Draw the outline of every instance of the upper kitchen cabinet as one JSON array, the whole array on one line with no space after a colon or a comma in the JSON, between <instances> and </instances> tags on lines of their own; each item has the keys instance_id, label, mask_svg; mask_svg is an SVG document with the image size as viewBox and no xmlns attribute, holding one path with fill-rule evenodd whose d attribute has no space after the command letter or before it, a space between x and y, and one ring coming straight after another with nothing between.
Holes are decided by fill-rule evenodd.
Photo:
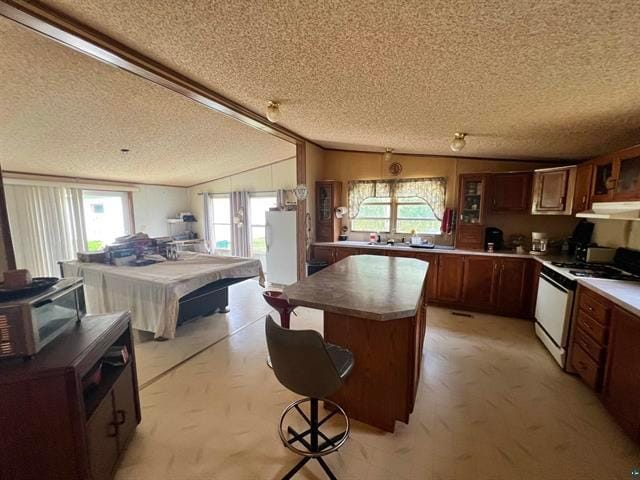
<instances>
[{"instance_id":1,"label":"upper kitchen cabinet","mask_svg":"<svg viewBox=\"0 0 640 480\"><path fill-rule=\"evenodd\" d=\"M615 184L614 171L614 156L606 156L595 160L593 163L594 172L592 182L592 201L596 202L611 201L613 200L613 196Z\"/></svg>"},{"instance_id":2,"label":"upper kitchen cabinet","mask_svg":"<svg viewBox=\"0 0 640 480\"><path fill-rule=\"evenodd\" d=\"M591 163L585 163L577 166L576 175L573 207L572 211L574 214L588 210L591 205L591 185L594 167Z\"/></svg>"},{"instance_id":3,"label":"upper kitchen cabinet","mask_svg":"<svg viewBox=\"0 0 640 480\"><path fill-rule=\"evenodd\" d=\"M490 195L489 208L491 212L529 212L531 207L531 192L532 172L518 172L516 173L507 173L491 175L489 189Z\"/></svg>"},{"instance_id":4,"label":"upper kitchen cabinet","mask_svg":"<svg viewBox=\"0 0 640 480\"><path fill-rule=\"evenodd\" d=\"M335 213L336 208L339 206L341 198L341 182L333 181L321 181L316 183L316 240L319 242L332 242L337 240L340 229L340 222Z\"/></svg>"},{"instance_id":5,"label":"upper kitchen cabinet","mask_svg":"<svg viewBox=\"0 0 640 480\"><path fill-rule=\"evenodd\" d=\"M597 158L589 162L593 169L593 177L591 183L592 202L627 201L640 200L640 145L614 153Z\"/></svg>"},{"instance_id":6,"label":"upper kitchen cabinet","mask_svg":"<svg viewBox=\"0 0 640 480\"><path fill-rule=\"evenodd\" d=\"M615 179L615 186L613 190L613 200L617 201L636 200L640 199L640 149L634 149L627 152L623 152L614 163L614 168L613 175Z\"/></svg>"},{"instance_id":7,"label":"upper kitchen cabinet","mask_svg":"<svg viewBox=\"0 0 640 480\"><path fill-rule=\"evenodd\" d=\"M577 166L559 167L538 170L534 172L531 213L537 215L570 215L587 210L590 205L591 180L593 167L590 163Z\"/></svg>"},{"instance_id":8,"label":"upper kitchen cabinet","mask_svg":"<svg viewBox=\"0 0 640 480\"><path fill-rule=\"evenodd\" d=\"M558 168L553 168L537 170L534 172L533 187L533 198L531 214L554 215L570 215L572 211L573 199L573 194L575 187L576 171L577 167L562 167Z\"/></svg>"},{"instance_id":9,"label":"upper kitchen cabinet","mask_svg":"<svg viewBox=\"0 0 640 480\"><path fill-rule=\"evenodd\" d=\"M474 249L484 249L484 237L485 221L484 217L486 192L486 176L475 174L464 174L460 176L458 207L459 215L458 223L456 231L456 245L459 248Z\"/></svg>"}]
</instances>

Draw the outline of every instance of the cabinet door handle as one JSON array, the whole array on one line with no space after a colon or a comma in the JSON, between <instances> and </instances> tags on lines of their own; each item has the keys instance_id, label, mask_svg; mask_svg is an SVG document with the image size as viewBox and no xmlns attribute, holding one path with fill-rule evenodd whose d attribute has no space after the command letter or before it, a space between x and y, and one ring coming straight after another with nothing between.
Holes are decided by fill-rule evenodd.
<instances>
[{"instance_id":1,"label":"cabinet door handle","mask_svg":"<svg viewBox=\"0 0 640 480\"><path fill-rule=\"evenodd\" d=\"M107 437L113 438L118 436L118 427L117 423L113 422L108 425L109 429L113 428L113 431L108 433L107 432Z\"/></svg>"},{"instance_id":2,"label":"cabinet door handle","mask_svg":"<svg viewBox=\"0 0 640 480\"><path fill-rule=\"evenodd\" d=\"M123 410L118 410L117 409L116 414L118 418L115 423L115 424L119 426L124 424L126 421L126 412Z\"/></svg>"},{"instance_id":3,"label":"cabinet door handle","mask_svg":"<svg viewBox=\"0 0 640 480\"><path fill-rule=\"evenodd\" d=\"M592 312L594 311L593 307L592 307L588 305L587 306L587 310L591 312Z\"/></svg>"}]
</instances>

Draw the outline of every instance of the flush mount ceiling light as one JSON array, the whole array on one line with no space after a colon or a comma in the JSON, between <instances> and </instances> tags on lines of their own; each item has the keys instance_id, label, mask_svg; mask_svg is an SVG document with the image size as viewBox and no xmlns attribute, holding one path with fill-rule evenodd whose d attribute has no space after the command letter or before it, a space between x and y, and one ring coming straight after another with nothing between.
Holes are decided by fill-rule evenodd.
<instances>
[{"instance_id":1,"label":"flush mount ceiling light","mask_svg":"<svg viewBox=\"0 0 640 480\"><path fill-rule=\"evenodd\" d=\"M281 113L279 109L281 103L274 101L268 101L266 111L266 115L269 121L273 123L277 123L281 118Z\"/></svg>"},{"instance_id":2,"label":"flush mount ceiling light","mask_svg":"<svg viewBox=\"0 0 640 480\"><path fill-rule=\"evenodd\" d=\"M390 162L392 158L392 154L393 150L392 148L387 147L383 155L383 160L387 162Z\"/></svg>"},{"instance_id":3,"label":"flush mount ceiling light","mask_svg":"<svg viewBox=\"0 0 640 480\"><path fill-rule=\"evenodd\" d=\"M466 143L465 138L467 134L466 133L456 132L455 134L454 132L454 137L450 144L450 146L451 150L456 152L460 151L465 147Z\"/></svg>"}]
</instances>

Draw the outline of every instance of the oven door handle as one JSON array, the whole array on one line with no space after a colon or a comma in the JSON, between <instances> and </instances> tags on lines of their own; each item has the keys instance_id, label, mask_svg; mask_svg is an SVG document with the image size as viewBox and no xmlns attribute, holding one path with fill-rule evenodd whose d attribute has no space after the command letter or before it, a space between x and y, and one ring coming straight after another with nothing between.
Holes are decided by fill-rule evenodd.
<instances>
[{"instance_id":1,"label":"oven door handle","mask_svg":"<svg viewBox=\"0 0 640 480\"><path fill-rule=\"evenodd\" d=\"M541 273L540 272L539 277L540 278L546 281L557 289L565 293L569 293L569 290L562 286L558 283L549 277Z\"/></svg>"}]
</instances>

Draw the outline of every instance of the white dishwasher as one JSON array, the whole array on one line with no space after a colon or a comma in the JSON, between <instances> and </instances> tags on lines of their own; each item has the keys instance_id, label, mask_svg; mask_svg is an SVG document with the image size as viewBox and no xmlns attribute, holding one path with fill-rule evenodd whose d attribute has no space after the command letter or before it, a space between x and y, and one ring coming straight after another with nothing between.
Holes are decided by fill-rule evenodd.
<instances>
[{"instance_id":1,"label":"white dishwasher","mask_svg":"<svg viewBox=\"0 0 640 480\"><path fill-rule=\"evenodd\" d=\"M566 364L566 354L576 286L576 281L544 265L539 275L539 282L535 312L536 323L535 330L537 335L559 365L564 369Z\"/></svg>"}]
</instances>

